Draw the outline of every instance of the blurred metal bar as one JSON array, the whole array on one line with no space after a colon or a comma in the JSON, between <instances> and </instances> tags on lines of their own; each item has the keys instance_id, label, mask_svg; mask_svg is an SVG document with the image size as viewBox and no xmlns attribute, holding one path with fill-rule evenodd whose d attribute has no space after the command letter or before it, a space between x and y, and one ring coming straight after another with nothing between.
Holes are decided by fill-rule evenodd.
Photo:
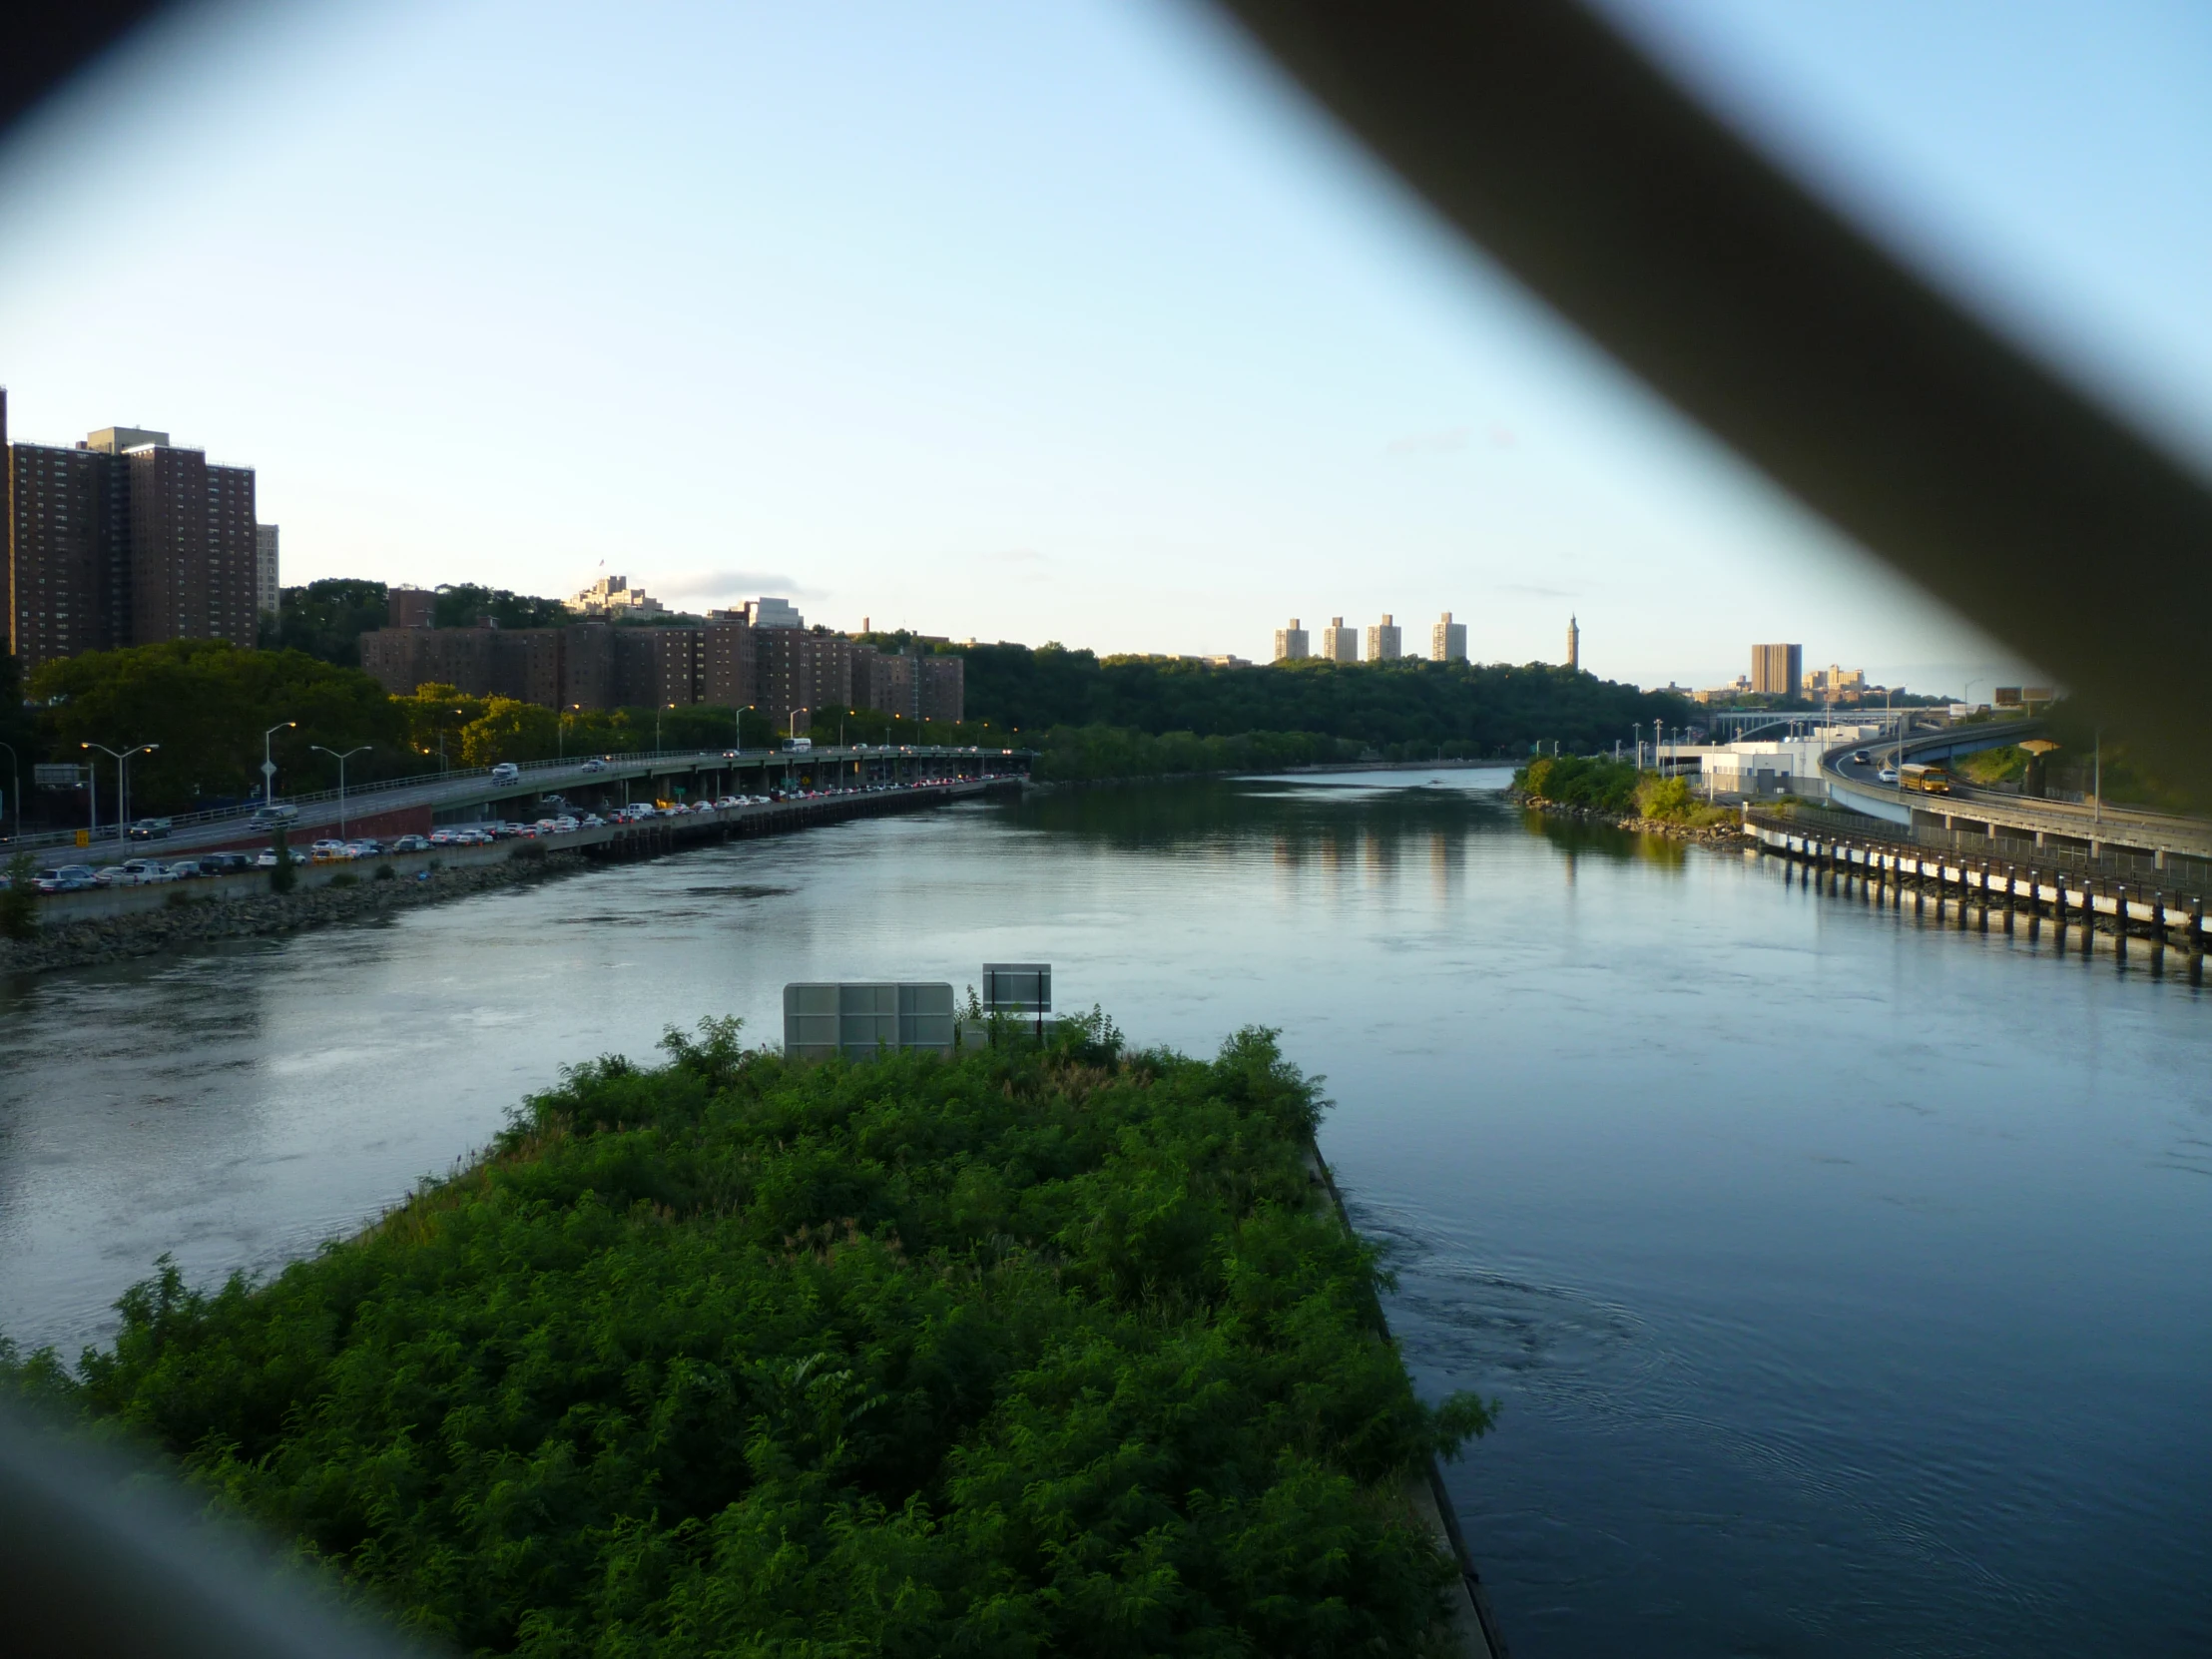
<instances>
[{"instance_id":1,"label":"blurred metal bar","mask_svg":"<svg viewBox=\"0 0 2212 1659\"><path fill-rule=\"evenodd\" d=\"M32 4L27 2L9 6L0 56L0 136L49 94L141 23L168 7L159 0L74 0L67 4Z\"/></svg>"},{"instance_id":2,"label":"blurred metal bar","mask_svg":"<svg viewBox=\"0 0 2212 1659\"><path fill-rule=\"evenodd\" d=\"M85 1659L418 1659L422 1650L347 1614L297 1572L270 1563L268 1545L195 1513L199 1506L163 1476L130 1467L122 1458L64 1437L8 1408L0 1408L0 1641L11 1655Z\"/></svg>"},{"instance_id":3,"label":"blurred metal bar","mask_svg":"<svg viewBox=\"0 0 2212 1659\"><path fill-rule=\"evenodd\" d=\"M1449 220L1627 367L1891 566L2119 718L2172 771L2212 788L2212 764L2195 726L2212 604L2212 495L2198 476L1933 287L1720 124L1594 14L1569 0L1219 0L1313 95ZM2093 623L2095 595L2114 580L2170 594L2170 603L2125 606L2125 630Z\"/></svg>"}]
</instances>

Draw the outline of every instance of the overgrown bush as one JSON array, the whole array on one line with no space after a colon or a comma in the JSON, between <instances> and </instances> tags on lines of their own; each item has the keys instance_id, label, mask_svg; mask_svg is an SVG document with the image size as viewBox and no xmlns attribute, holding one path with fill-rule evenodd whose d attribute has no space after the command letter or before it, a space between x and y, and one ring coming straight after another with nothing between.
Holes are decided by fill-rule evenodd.
<instances>
[{"instance_id":1,"label":"overgrown bush","mask_svg":"<svg viewBox=\"0 0 2212 1659\"><path fill-rule=\"evenodd\" d=\"M373 871L373 879L377 881L393 881L397 876L393 865L387 861L379 863Z\"/></svg>"},{"instance_id":2,"label":"overgrown bush","mask_svg":"<svg viewBox=\"0 0 2212 1659\"><path fill-rule=\"evenodd\" d=\"M359 877L351 871L340 871L331 875L324 884L328 888L336 889L349 888L359 884Z\"/></svg>"},{"instance_id":3,"label":"overgrown bush","mask_svg":"<svg viewBox=\"0 0 2212 1659\"><path fill-rule=\"evenodd\" d=\"M1514 773L1513 788L1529 796L1564 806L1585 808L1601 812L1625 814L1636 810L1638 786L1643 776L1632 763L1573 756L1538 757Z\"/></svg>"},{"instance_id":4,"label":"overgrown bush","mask_svg":"<svg viewBox=\"0 0 2212 1659\"><path fill-rule=\"evenodd\" d=\"M273 828L273 848L276 862L271 872L271 891L279 895L289 893L296 887L297 873L289 853L287 832L283 825L279 824Z\"/></svg>"},{"instance_id":5,"label":"overgrown bush","mask_svg":"<svg viewBox=\"0 0 2212 1659\"><path fill-rule=\"evenodd\" d=\"M485 1162L266 1285L190 1291L172 1265L125 1297L117 1341L67 1374L49 1352L8 1368L0 1383L56 1399L162 1448L208 1491L286 1533L412 1625L474 1652L628 1655L1409 1654L1424 1651L1452 1564L1399 1501L1400 1479L1488 1424L1471 1397L1423 1406L1378 1325L1374 1252L1346 1233L1307 1173L1319 1097L1263 1030L1239 1033L1212 1062L1124 1052L1104 1018L1075 1020L1056 1044L806 1066L740 1047L734 1020L667 1037L668 1065L648 1071L613 1056L578 1068L518 1116Z\"/></svg>"},{"instance_id":6,"label":"overgrown bush","mask_svg":"<svg viewBox=\"0 0 2212 1659\"><path fill-rule=\"evenodd\" d=\"M543 843L533 839L524 839L511 846L508 856L510 861L529 863L543 863L547 856L547 850Z\"/></svg>"},{"instance_id":7,"label":"overgrown bush","mask_svg":"<svg viewBox=\"0 0 2212 1659\"><path fill-rule=\"evenodd\" d=\"M19 852L7 861L8 886L0 891L0 938L23 940L33 936L38 928L37 899L32 883L36 865L28 852Z\"/></svg>"}]
</instances>

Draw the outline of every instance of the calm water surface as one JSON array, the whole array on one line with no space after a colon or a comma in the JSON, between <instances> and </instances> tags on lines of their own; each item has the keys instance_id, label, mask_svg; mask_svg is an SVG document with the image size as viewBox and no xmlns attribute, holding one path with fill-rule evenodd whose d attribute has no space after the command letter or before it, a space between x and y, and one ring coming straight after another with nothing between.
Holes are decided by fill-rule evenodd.
<instances>
[{"instance_id":1,"label":"calm water surface","mask_svg":"<svg viewBox=\"0 0 2212 1659\"><path fill-rule=\"evenodd\" d=\"M786 979L902 976L973 982L983 959L1053 960L1062 1006L1102 1002L1135 1038L1207 1050L1242 1023L1270 1023L1338 1102L1323 1136L1360 1224L1396 1253L1392 1320L1424 1388L1473 1387L1502 1401L1500 1428L1449 1471L1455 1498L1516 1655L2207 1653L2212 1640L2212 1004L2183 980L2054 957L2048 943L1957 932L1804 889L1775 865L1532 822L1497 799L1498 776L1458 774L1128 790L874 822L696 853L411 913L392 923L25 982L0 991L0 1330L71 1349L110 1330L109 1303L166 1250L197 1280L274 1267L354 1226L485 1140L515 1101L570 1062L612 1049L645 1056L664 1025L735 1010L773 1039Z\"/></svg>"}]
</instances>

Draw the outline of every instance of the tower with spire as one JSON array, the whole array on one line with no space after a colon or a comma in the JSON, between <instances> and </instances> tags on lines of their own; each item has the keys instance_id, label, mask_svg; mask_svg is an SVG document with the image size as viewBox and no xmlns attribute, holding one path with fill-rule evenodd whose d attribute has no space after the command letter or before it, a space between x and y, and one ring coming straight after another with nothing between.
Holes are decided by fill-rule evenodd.
<instances>
[{"instance_id":1,"label":"tower with spire","mask_svg":"<svg viewBox=\"0 0 2212 1659\"><path fill-rule=\"evenodd\" d=\"M1566 667L1571 671L1579 671L1579 635L1578 620L1570 614L1570 624L1567 632L1566 651Z\"/></svg>"}]
</instances>

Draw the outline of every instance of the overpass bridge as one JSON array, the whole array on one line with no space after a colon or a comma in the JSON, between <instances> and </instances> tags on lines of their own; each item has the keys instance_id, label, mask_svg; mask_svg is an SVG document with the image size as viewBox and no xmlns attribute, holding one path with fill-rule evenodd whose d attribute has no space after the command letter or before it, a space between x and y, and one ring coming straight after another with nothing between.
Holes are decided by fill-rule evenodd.
<instances>
[{"instance_id":1,"label":"overpass bridge","mask_svg":"<svg viewBox=\"0 0 2212 1659\"><path fill-rule=\"evenodd\" d=\"M601 812L635 801L684 801L795 790L1027 776L1032 756L1030 751L971 747L854 745L818 748L810 751L715 749L598 755L520 764L514 780L495 780L492 768L458 770L334 791L279 798L299 814L286 832L295 841L338 835L425 833L440 826L496 819L537 820L548 797L560 797L574 813ZM20 849L91 862L132 854L167 856L268 845L270 832L247 825L258 804L176 817L170 835L152 842L122 840L118 826L104 826L87 840L85 831L48 832L0 842L0 857Z\"/></svg>"}]
</instances>

